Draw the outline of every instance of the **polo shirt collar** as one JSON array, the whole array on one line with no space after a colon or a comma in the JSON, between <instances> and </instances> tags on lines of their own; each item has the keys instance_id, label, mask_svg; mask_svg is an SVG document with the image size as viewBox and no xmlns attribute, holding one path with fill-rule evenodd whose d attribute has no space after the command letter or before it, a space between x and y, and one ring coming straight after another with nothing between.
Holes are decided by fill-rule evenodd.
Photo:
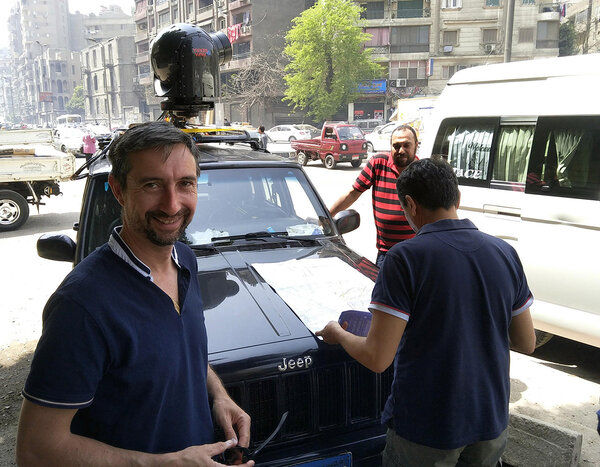
<instances>
[{"instance_id":1,"label":"polo shirt collar","mask_svg":"<svg viewBox=\"0 0 600 467\"><path fill-rule=\"evenodd\" d=\"M108 241L108 245L114 253L122 259L141 275L153 282L153 278L151 273L151 269L135 255L120 235L122 226L118 226L114 228ZM173 246L171 256L177 268L181 269L176 248Z\"/></svg>"},{"instance_id":2,"label":"polo shirt collar","mask_svg":"<svg viewBox=\"0 0 600 467\"><path fill-rule=\"evenodd\" d=\"M468 219L442 219L433 223L427 224L422 227L416 235L421 235L429 233L439 232L443 231L462 230L478 230L476 226Z\"/></svg>"},{"instance_id":3,"label":"polo shirt collar","mask_svg":"<svg viewBox=\"0 0 600 467\"><path fill-rule=\"evenodd\" d=\"M399 176L400 172L395 164L393 158L391 150L388 154L387 163L388 168L394 172L396 176Z\"/></svg>"}]
</instances>

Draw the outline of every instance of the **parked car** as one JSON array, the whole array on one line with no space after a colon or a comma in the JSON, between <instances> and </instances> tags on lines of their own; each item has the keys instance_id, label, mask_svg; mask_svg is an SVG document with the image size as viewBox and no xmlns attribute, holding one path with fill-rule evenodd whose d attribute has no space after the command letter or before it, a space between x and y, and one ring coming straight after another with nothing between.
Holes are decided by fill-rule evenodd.
<instances>
[{"instance_id":1,"label":"parked car","mask_svg":"<svg viewBox=\"0 0 600 467\"><path fill-rule=\"evenodd\" d=\"M311 133L309 129L301 128L300 125L278 125L264 132L274 141L277 142L298 140L307 139L311 138Z\"/></svg>"},{"instance_id":2,"label":"parked car","mask_svg":"<svg viewBox=\"0 0 600 467\"><path fill-rule=\"evenodd\" d=\"M597 246L600 240L600 93L597 83L600 79L600 54L514 62L469 68L453 75L436 104L434 116L422 144L421 157L441 156L447 159L457 175L461 191L460 214L470 218L481 230L510 242L519 253L535 301L531 309L539 345L555 334L600 348L600 250ZM566 89L565 95L555 96L556 89Z\"/></svg>"},{"instance_id":3,"label":"parked car","mask_svg":"<svg viewBox=\"0 0 600 467\"><path fill-rule=\"evenodd\" d=\"M298 129L303 130L308 130L310 134L310 138L314 138L319 136L321 133L321 129L318 128L312 125L306 124L297 124L299 125L295 125Z\"/></svg>"},{"instance_id":4,"label":"parked car","mask_svg":"<svg viewBox=\"0 0 600 467\"><path fill-rule=\"evenodd\" d=\"M86 133L81 127L68 127L64 126L55 129L54 132L55 144L58 149L63 152L71 152L77 155L83 154L83 137Z\"/></svg>"},{"instance_id":5,"label":"parked car","mask_svg":"<svg viewBox=\"0 0 600 467\"><path fill-rule=\"evenodd\" d=\"M355 467L380 465L380 455L385 443L385 427L380 424L380 415L390 391L393 369L376 374L357 363L339 346L327 345L313 333L320 324L339 317L340 312L367 304L378 269L371 262L347 247L341 235L358 227L360 220L356 211L344 211L333 219L301 166L294 161L251 148L256 141L243 135L213 134L196 137L201 153L196 215L182 238L195 251L209 343L209 360L231 395L251 416L251 450L266 439L286 411L288 416L281 431L256 457L257 464L266 467L351 465ZM90 166L77 232L77 243L64 235L45 235L38 242L38 252L42 257L78 263L107 240L114 227L120 223L120 207L107 187L110 164L102 157Z\"/></svg>"},{"instance_id":6,"label":"parked car","mask_svg":"<svg viewBox=\"0 0 600 467\"><path fill-rule=\"evenodd\" d=\"M362 130L365 135L370 133L377 127L383 124L383 120L379 119L361 119L350 122L358 127Z\"/></svg>"},{"instance_id":7,"label":"parked car","mask_svg":"<svg viewBox=\"0 0 600 467\"><path fill-rule=\"evenodd\" d=\"M346 123L325 123L322 129L322 133L320 137L298 141L291 141L291 145L296 152L297 161L302 165L306 165L309 160L321 160L327 169L334 169L338 162L350 162L353 167L359 167L367 156L367 142L365 141L363 132L356 126Z\"/></svg>"},{"instance_id":8,"label":"parked car","mask_svg":"<svg viewBox=\"0 0 600 467\"><path fill-rule=\"evenodd\" d=\"M396 122L391 122L374 128L373 131L365 135L367 142L368 152L389 152L391 147L391 132L400 124Z\"/></svg>"}]
</instances>

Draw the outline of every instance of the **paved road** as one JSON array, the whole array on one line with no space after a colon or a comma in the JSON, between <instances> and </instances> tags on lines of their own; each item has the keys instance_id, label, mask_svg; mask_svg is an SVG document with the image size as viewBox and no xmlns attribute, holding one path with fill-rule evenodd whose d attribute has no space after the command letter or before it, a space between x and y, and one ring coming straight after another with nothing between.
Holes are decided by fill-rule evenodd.
<instances>
[{"instance_id":1,"label":"paved road","mask_svg":"<svg viewBox=\"0 0 600 467\"><path fill-rule=\"evenodd\" d=\"M511 410L543 420L583 433L584 438L581 466L600 466L600 438L595 430L596 422L595 412L599 409L600 383L600 349L578 344L571 341L556 338L531 356L512 353L511 384ZM16 232L0 233L0 256L2 263L0 270L0 283L2 287L2 309L0 313L0 351L15 342L28 342L38 338L41 327L41 312L44 302L70 269L70 265L41 259L36 255L35 244L41 233L60 232L76 238L71 226L77 221L84 181L63 183L63 197L49 199L46 206L42 206L39 214L34 212L23 228ZM349 189L359 170L341 163L336 170L327 170L320 163L312 162L305 169L327 205L330 206L344 191ZM353 207L361 214L361 226L357 231L346 235L346 241L354 249L372 261L376 258L375 233L370 202L370 193L365 193Z\"/></svg>"}]
</instances>

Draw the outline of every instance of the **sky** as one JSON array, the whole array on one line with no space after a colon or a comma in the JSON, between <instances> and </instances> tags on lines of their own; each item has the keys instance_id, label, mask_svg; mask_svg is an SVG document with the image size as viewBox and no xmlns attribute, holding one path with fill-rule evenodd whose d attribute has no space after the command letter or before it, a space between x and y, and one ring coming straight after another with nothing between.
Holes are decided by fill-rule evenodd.
<instances>
[{"instance_id":1,"label":"sky","mask_svg":"<svg viewBox=\"0 0 600 467\"><path fill-rule=\"evenodd\" d=\"M102 5L106 6L113 5L119 5L125 13L130 14L132 8L135 4L134 0L68 0L69 6L69 12L74 13L77 11L84 14L94 13L99 14ZM16 0L0 0L0 48L8 47L8 32L6 23L11 9L14 4L16 4Z\"/></svg>"}]
</instances>

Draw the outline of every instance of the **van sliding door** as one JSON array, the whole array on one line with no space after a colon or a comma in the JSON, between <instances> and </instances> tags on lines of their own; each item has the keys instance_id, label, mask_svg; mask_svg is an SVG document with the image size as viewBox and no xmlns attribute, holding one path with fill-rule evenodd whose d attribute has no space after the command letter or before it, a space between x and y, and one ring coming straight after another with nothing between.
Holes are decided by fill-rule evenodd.
<instances>
[{"instance_id":1,"label":"van sliding door","mask_svg":"<svg viewBox=\"0 0 600 467\"><path fill-rule=\"evenodd\" d=\"M600 242L600 116L565 117L540 117L532 149L531 161L526 179L525 195L521 212L522 227L518 250L526 270L530 286L537 299L551 304L546 307L556 307L551 317L549 311L542 319L549 324L546 330L553 332L552 326L571 328L581 336L595 332L600 336ZM595 315L595 325L591 320L591 314Z\"/></svg>"}]
</instances>

